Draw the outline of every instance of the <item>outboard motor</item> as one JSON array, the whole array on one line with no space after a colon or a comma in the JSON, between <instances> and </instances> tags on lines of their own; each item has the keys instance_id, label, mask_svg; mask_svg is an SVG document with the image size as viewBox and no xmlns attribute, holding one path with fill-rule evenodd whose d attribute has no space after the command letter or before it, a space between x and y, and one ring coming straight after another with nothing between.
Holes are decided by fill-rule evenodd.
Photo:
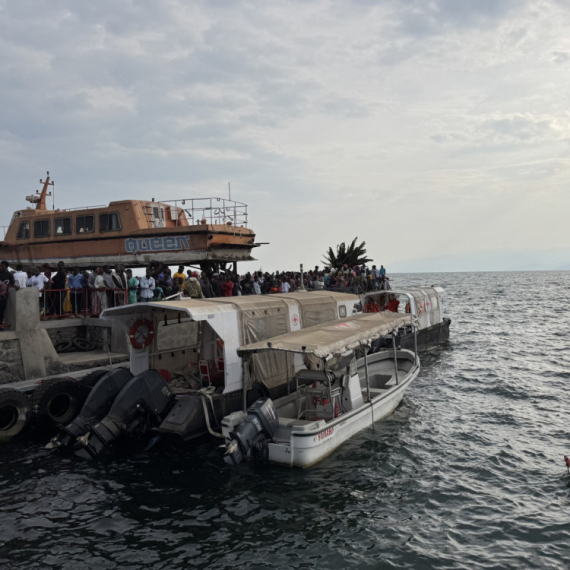
<instances>
[{"instance_id":1,"label":"outboard motor","mask_svg":"<svg viewBox=\"0 0 570 570\"><path fill-rule=\"evenodd\" d=\"M279 421L271 398L259 398L247 411L247 418L237 426L235 430L230 433L230 441L226 446L226 451L225 462L231 465L239 465L245 456L249 455L264 459L267 459L268 449L267 444L272 438L279 425Z\"/></svg>"},{"instance_id":2,"label":"outboard motor","mask_svg":"<svg viewBox=\"0 0 570 570\"><path fill-rule=\"evenodd\" d=\"M153 425L159 425L174 404L175 398L169 387L161 375L157 370L148 370L131 379L122 389L115 399L108 414L96 424L89 427L89 432L77 440L77 444L83 446L75 452L77 456L85 458L95 457L108 445L124 432L129 433L142 423L144 428Z\"/></svg>"},{"instance_id":3,"label":"outboard motor","mask_svg":"<svg viewBox=\"0 0 570 570\"><path fill-rule=\"evenodd\" d=\"M72 446L78 437L82 436L89 431L89 426L94 424L99 421L107 414L113 403L117 395L132 377L132 373L126 368L119 368L109 372L102 377L92 389L79 415L70 423L66 426L60 426L61 432L56 436L47 444L46 448L50 449L57 448L68 448Z\"/></svg>"}]
</instances>

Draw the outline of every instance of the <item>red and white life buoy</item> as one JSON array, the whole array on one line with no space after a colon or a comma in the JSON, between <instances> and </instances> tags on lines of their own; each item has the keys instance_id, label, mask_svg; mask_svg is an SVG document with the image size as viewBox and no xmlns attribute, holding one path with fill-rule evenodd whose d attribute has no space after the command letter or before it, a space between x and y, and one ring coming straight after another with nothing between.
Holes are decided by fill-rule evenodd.
<instances>
[{"instance_id":1,"label":"red and white life buoy","mask_svg":"<svg viewBox=\"0 0 570 570\"><path fill-rule=\"evenodd\" d=\"M138 319L132 326L129 331L129 340L132 346L136 349L143 349L148 347L152 343L155 333L154 327L151 321L146 319Z\"/></svg>"}]
</instances>

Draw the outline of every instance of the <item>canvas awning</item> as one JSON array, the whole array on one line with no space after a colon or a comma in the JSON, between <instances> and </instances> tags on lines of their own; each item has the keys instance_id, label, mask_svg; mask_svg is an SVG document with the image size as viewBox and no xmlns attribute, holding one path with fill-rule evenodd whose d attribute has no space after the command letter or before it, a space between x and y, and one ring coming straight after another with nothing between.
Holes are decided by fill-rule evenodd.
<instances>
[{"instance_id":1,"label":"canvas awning","mask_svg":"<svg viewBox=\"0 0 570 570\"><path fill-rule=\"evenodd\" d=\"M413 317L409 314L382 312L383 313L360 314L336 321L321 324L298 331L285 334L238 348L238 354L245 355L268 350L312 354L319 358L325 358L346 352L364 344L368 344L379 337L388 335L400 327L413 324Z\"/></svg>"}]
</instances>

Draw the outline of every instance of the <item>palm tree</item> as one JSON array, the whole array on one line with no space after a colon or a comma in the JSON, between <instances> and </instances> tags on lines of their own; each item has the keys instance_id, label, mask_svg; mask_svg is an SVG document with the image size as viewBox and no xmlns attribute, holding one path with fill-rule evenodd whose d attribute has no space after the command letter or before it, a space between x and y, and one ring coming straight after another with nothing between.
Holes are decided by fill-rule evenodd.
<instances>
[{"instance_id":1,"label":"palm tree","mask_svg":"<svg viewBox=\"0 0 570 570\"><path fill-rule=\"evenodd\" d=\"M347 249L345 242L343 242L336 247L336 254L330 246L322 262L329 266L337 269L343 267L345 264L351 267L358 265L362 265L373 260L366 257L365 240L360 245L356 245L357 239L356 236Z\"/></svg>"}]
</instances>

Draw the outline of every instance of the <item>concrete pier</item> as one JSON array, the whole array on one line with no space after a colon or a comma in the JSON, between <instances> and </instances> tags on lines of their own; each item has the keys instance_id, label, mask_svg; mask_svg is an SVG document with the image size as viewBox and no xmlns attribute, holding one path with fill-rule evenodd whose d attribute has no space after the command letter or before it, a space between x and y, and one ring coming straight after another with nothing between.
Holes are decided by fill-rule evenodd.
<instances>
[{"instance_id":1,"label":"concrete pier","mask_svg":"<svg viewBox=\"0 0 570 570\"><path fill-rule=\"evenodd\" d=\"M71 371L109 365L128 360L128 351L126 338L123 332L112 328L110 324L95 318L68 318L46 321L40 321L39 302L39 291L35 288L24 288L19 290L11 289L9 293L4 321L9 324L5 331L0 333L0 384L4 384L42 378ZM94 351L57 354L53 344L75 338L87 338L98 348Z\"/></svg>"}]
</instances>

